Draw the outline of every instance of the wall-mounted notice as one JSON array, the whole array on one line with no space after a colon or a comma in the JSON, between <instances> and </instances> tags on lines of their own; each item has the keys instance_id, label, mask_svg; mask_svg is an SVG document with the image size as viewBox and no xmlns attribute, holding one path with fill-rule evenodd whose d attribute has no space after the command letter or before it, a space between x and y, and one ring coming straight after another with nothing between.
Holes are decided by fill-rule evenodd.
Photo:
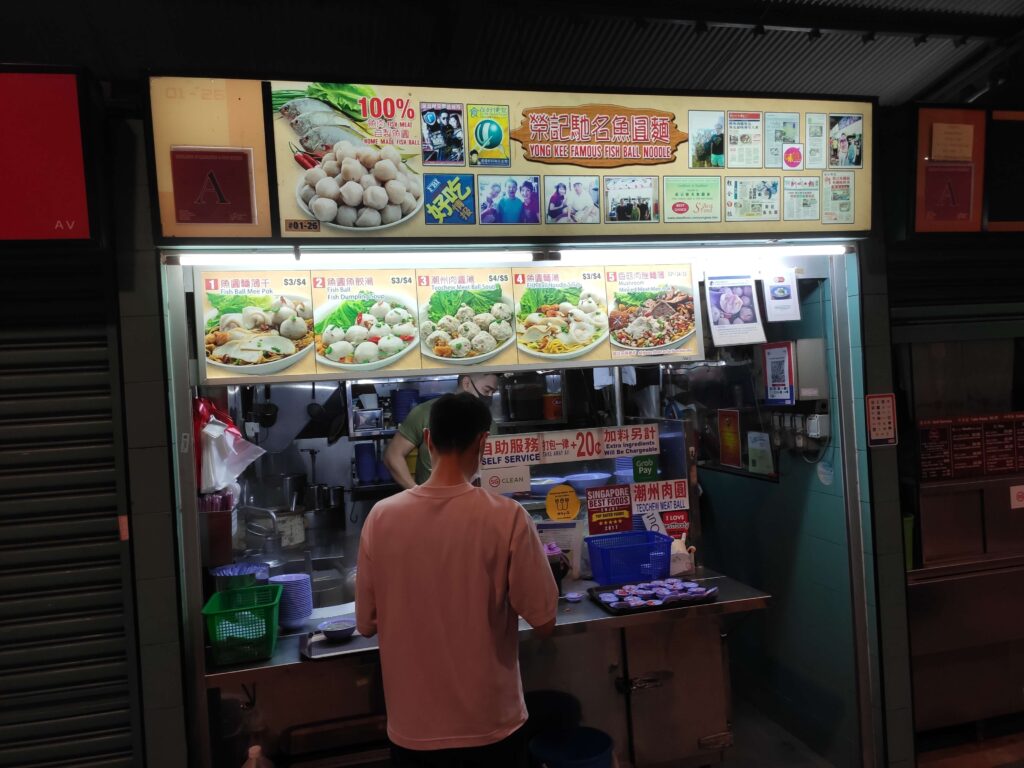
<instances>
[{"instance_id":1,"label":"wall-mounted notice","mask_svg":"<svg viewBox=\"0 0 1024 768\"><path fill-rule=\"evenodd\" d=\"M631 531L632 527L632 497L630 484L616 484L586 489L586 502L590 535Z\"/></svg>"},{"instance_id":2,"label":"wall-mounted notice","mask_svg":"<svg viewBox=\"0 0 1024 768\"><path fill-rule=\"evenodd\" d=\"M566 360L608 360L610 353L608 344L609 318L603 271L599 268L578 268L553 263L549 266L517 268L512 271L515 306L514 324L520 364L553 365Z\"/></svg>"},{"instance_id":3,"label":"wall-mounted notice","mask_svg":"<svg viewBox=\"0 0 1024 768\"><path fill-rule=\"evenodd\" d=\"M897 423L895 403L895 395L891 393L885 394L867 395L865 399L865 407L867 412L868 442L868 447L894 446L898 443L897 430Z\"/></svg>"},{"instance_id":4,"label":"wall-mounted notice","mask_svg":"<svg viewBox=\"0 0 1024 768\"><path fill-rule=\"evenodd\" d=\"M761 168L763 163L762 152L763 121L761 112L747 111L730 111L727 116L728 122L727 145L727 167L732 169L741 168Z\"/></svg>"},{"instance_id":5,"label":"wall-mounted notice","mask_svg":"<svg viewBox=\"0 0 1024 768\"><path fill-rule=\"evenodd\" d=\"M220 148L175 146L171 148L171 172L174 191L175 221L179 223L237 224L254 224L256 218L254 180L251 148Z\"/></svg>"},{"instance_id":6,"label":"wall-mounted notice","mask_svg":"<svg viewBox=\"0 0 1024 768\"><path fill-rule=\"evenodd\" d=\"M827 163L828 149L827 114L823 113L810 113L805 114L805 133L806 155L805 164L808 169L824 169Z\"/></svg>"},{"instance_id":7,"label":"wall-mounted notice","mask_svg":"<svg viewBox=\"0 0 1024 768\"><path fill-rule=\"evenodd\" d=\"M665 177L664 216L666 222L690 223L699 222L720 222L722 218L722 177Z\"/></svg>"},{"instance_id":8,"label":"wall-mounted notice","mask_svg":"<svg viewBox=\"0 0 1024 768\"><path fill-rule=\"evenodd\" d=\"M788 221L795 221L820 220L820 178L803 176L794 178L786 176L783 180L783 194L784 198L783 213L783 218Z\"/></svg>"},{"instance_id":9,"label":"wall-mounted notice","mask_svg":"<svg viewBox=\"0 0 1024 768\"><path fill-rule=\"evenodd\" d=\"M269 271L265 272L197 272L196 292L197 324L200 333L199 348L204 351L206 377L212 379L246 376L285 376L292 378L314 374L314 310L308 272Z\"/></svg>"},{"instance_id":10,"label":"wall-mounted notice","mask_svg":"<svg viewBox=\"0 0 1024 768\"><path fill-rule=\"evenodd\" d=\"M790 268L762 273L762 283L764 295L767 322L797 321L801 319L799 292L795 269Z\"/></svg>"},{"instance_id":11,"label":"wall-mounted notice","mask_svg":"<svg viewBox=\"0 0 1024 768\"><path fill-rule=\"evenodd\" d=\"M743 468L740 414L739 410L729 409L720 409L718 413L718 424L720 451L719 463L724 466Z\"/></svg>"},{"instance_id":12,"label":"wall-mounted notice","mask_svg":"<svg viewBox=\"0 0 1024 768\"><path fill-rule=\"evenodd\" d=\"M823 224L846 224L852 222L855 217L855 197L854 188L855 176L851 171L823 172L822 216L821 220Z\"/></svg>"},{"instance_id":13,"label":"wall-mounted notice","mask_svg":"<svg viewBox=\"0 0 1024 768\"><path fill-rule=\"evenodd\" d=\"M716 346L731 346L762 343L766 340L756 297L756 284L752 275L740 275L738 276L705 276L705 291L713 341Z\"/></svg>"},{"instance_id":14,"label":"wall-mounted notice","mask_svg":"<svg viewBox=\"0 0 1024 768\"><path fill-rule=\"evenodd\" d=\"M780 177L726 177L726 200L725 205L726 221L773 221L780 219Z\"/></svg>"},{"instance_id":15,"label":"wall-mounted notice","mask_svg":"<svg viewBox=\"0 0 1024 768\"><path fill-rule=\"evenodd\" d=\"M337 270L333 271L314 271L311 275L314 308L315 355L317 371L321 373L387 370L420 370L420 332L416 294L415 272L411 270Z\"/></svg>"},{"instance_id":16,"label":"wall-mounted notice","mask_svg":"<svg viewBox=\"0 0 1024 768\"><path fill-rule=\"evenodd\" d=\"M507 366L517 364L511 272L508 268L476 269L429 269L416 271L417 296L419 309L418 326L423 368L442 368L450 366Z\"/></svg>"},{"instance_id":17,"label":"wall-mounted notice","mask_svg":"<svg viewBox=\"0 0 1024 768\"><path fill-rule=\"evenodd\" d=\"M781 113L766 112L764 119L765 130L764 167L769 168L779 168L783 166L783 146L787 144L796 144L799 140L800 113L791 112Z\"/></svg>"},{"instance_id":18,"label":"wall-mounted notice","mask_svg":"<svg viewBox=\"0 0 1024 768\"><path fill-rule=\"evenodd\" d=\"M794 341L767 343L762 348L765 385L764 401L766 405L794 405L796 401L795 371L793 364Z\"/></svg>"},{"instance_id":19,"label":"wall-mounted notice","mask_svg":"<svg viewBox=\"0 0 1024 768\"><path fill-rule=\"evenodd\" d=\"M610 266L605 268L605 280L610 309L609 315L611 350L611 358L666 356L681 359L703 359L703 339L697 283L688 264L663 265Z\"/></svg>"}]
</instances>

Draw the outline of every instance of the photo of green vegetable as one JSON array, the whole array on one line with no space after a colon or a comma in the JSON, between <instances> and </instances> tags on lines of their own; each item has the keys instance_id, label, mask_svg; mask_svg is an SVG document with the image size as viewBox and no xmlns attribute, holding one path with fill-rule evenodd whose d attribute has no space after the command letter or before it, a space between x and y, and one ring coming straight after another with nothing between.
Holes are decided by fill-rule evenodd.
<instances>
[{"instance_id":1,"label":"photo of green vegetable","mask_svg":"<svg viewBox=\"0 0 1024 768\"><path fill-rule=\"evenodd\" d=\"M452 364L476 364L493 358L510 345L514 337L512 304L503 293L499 283L485 288L436 288L422 309L420 329L424 357L437 362Z\"/></svg>"}]
</instances>

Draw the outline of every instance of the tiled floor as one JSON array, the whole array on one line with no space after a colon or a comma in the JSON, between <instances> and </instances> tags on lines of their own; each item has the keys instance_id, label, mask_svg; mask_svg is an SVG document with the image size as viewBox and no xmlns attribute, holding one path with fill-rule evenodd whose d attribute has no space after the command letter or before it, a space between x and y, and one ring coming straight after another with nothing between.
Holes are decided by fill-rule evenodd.
<instances>
[{"instance_id":1,"label":"tiled floor","mask_svg":"<svg viewBox=\"0 0 1024 768\"><path fill-rule=\"evenodd\" d=\"M832 764L803 744L792 734L745 702L735 700L734 705L734 746L728 752L722 768L833 768Z\"/></svg>"},{"instance_id":2,"label":"tiled floor","mask_svg":"<svg viewBox=\"0 0 1024 768\"><path fill-rule=\"evenodd\" d=\"M1021 768L1024 764L1024 732L985 740L981 742L950 747L919 753L917 761L918 768L1012 768Z\"/></svg>"}]
</instances>

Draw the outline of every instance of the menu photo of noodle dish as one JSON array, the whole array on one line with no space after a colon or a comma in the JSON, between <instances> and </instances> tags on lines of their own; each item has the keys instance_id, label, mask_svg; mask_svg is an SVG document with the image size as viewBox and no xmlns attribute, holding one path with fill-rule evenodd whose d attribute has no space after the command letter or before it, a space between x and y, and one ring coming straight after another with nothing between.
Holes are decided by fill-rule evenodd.
<instances>
[{"instance_id":1,"label":"menu photo of noodle dish","mask_svg":"<svg viewBox=\"0 0 1024 768\"><path fill-rule=\"evenodd\" d=\"M605 278L610 301L609 316L611 354L613 358L652 356L669 356L682 359L702 359L704 354L701 329L700 296L690 264L610 267L605 268Z\"/></svg>"},{"instance_id":2,"label":"menu photo of noodle dish","mask_svg":"<svg viewBox=\"0 0 1024 768\"><path fill-rule=\"evenodd\" d=\"M199 322L201 347L205 353L207 378L223 378L253 375L280 375L297 376L315 373L315 367L311 353L314 347L313 308L308 272L232 272L204 272L197 276L197 306L201 307Z\"/></svg>"},{"instance_id":3,"label":"menu photo of noodle dish","mask_svg":"<svg viewBox=\"0 0 1024 768\"><path fill-rule=\"evenodd\" d=\"M513 285L516 304L515 328L520 364L536 364L540 360L562 361L609 359L608 339L609 331L607 299L601 268L579 268L552 264L545 266L513 269Z\"/></svg>"}]
</instances>

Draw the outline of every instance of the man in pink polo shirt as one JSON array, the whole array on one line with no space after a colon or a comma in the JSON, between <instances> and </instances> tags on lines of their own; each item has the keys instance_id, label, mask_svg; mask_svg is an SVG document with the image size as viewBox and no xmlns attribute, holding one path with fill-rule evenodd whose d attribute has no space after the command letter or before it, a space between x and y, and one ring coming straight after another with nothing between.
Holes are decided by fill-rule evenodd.
<instances>
[{"instance_id":1,"label":"man in pink polo shirt","mask_svg":"<svg viewBox=\"0 0 1024 768\"><path fill-rule=\"evenodd\" d=\"M526 747L520 731L527 718L518 663L518 616L522 616L541 636L552 633L557 609L557 589L533 523L520 504L470 485L478 470L491 421L490 409L467 392L439 397L431 411L424 443L430 454L434 471L426 482L375 504L363 527L358 558L356 614L359 633L379 638L393 767L426 766L433 768L518 768L526 765Z\"/></svg>"}]
</instances>

